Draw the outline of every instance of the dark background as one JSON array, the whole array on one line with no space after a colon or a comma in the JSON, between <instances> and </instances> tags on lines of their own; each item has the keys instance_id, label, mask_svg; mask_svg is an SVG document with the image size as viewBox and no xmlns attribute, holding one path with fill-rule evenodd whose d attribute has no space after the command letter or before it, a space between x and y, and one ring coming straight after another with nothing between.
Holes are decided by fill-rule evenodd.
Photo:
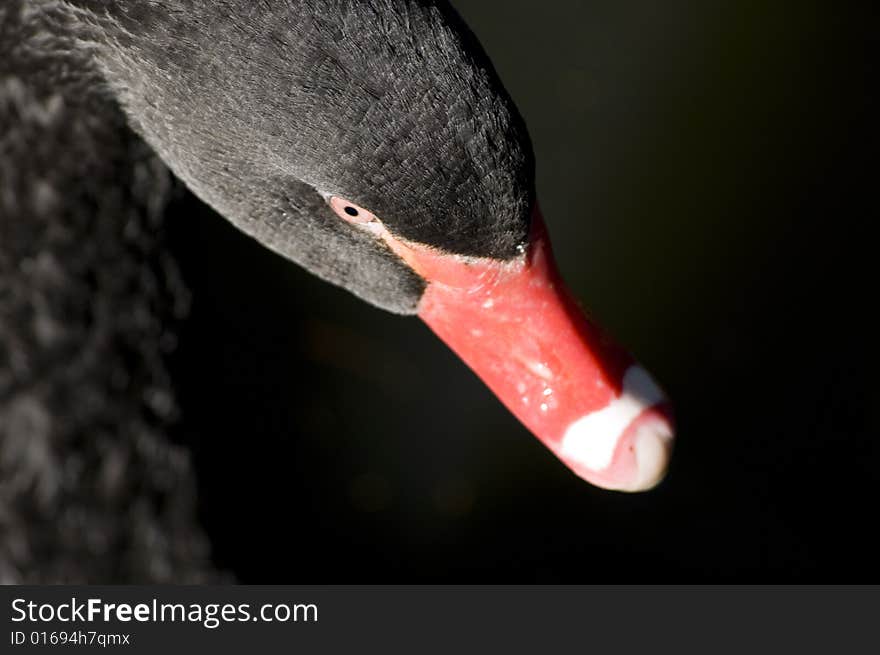
<instances>
[{"instance_id":1,"label":"dark background","mask_svg":"<svg viewBox=\"0 0 880 655\"><path fill-rule=\"evenodd\" d=\"M173 362L185 415L176 436L195 448L202 518L213 543L215 561L245 582L878 582L877 502L880 465L876 339L876 253L869 231L875 221L877 155L871 75L876 69L869 17L832 2L466 1L456 4L479 37L528 123L538 158L538 191L563 274L593 314L654 372L676 403L680 438L669 477L655 492L632 496L594 489L574 476L512 418L471 373L417 320L382 313L272 255L185 194L175 203L172 240L194 294L193 311Z\"/></svg>"}]
</instances>

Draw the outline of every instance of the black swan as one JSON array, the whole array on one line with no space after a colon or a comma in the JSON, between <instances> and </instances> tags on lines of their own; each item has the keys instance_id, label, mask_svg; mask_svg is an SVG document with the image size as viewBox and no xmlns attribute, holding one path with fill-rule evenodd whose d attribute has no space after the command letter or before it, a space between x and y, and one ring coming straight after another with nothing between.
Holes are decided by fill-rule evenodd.
<instances>
[{"instance_id":1,"label":"black swan","mask_svg":"<svg viewBox=\"0 0 880 655\"><path fill-rule=\"evenodd\" d=\"M534 161L526 128L483 51L453 9L443 0L291 0L270 2L7 0L0 10L0 319L0 438L5 530L9 531L0 576L10 581L26 577L22 556L58 539L83 540L83 526L111 511L118 490L164 493L189 484L186 455L160 436L177 411L163 353L173 346L173 322L185 314L186 294L162 248L161 214L170 194L167 168L201 199L258 241L319 276L388 311L417 315L473 368L506 406L574 472L598 486L631 491L652 488L665 472L672 441L670 406L649 375L583 316L557 275L534 189ZM192 507L146 502L134 506L131 526L94 532L93 539L124 540L129 551L153 552L149 572L123 563L128 578L169 579L179 560L200 563L186 570L193 581L213 576L202 537L186 526ZM80 492L99 499L69 525L57 525L45 510L41 537L16 528L16 516L39 512L73 489L84 470L95 476ZM147 474L142 481L123 474L135 459ZM99 552L109 545L83 543L72 550ZM45 571L34 578L58 579L61 572ZM177 525L177 531L150 529L159 523ZM83 447L82 456L60 457Z\"/></svg>"}]
</instances>

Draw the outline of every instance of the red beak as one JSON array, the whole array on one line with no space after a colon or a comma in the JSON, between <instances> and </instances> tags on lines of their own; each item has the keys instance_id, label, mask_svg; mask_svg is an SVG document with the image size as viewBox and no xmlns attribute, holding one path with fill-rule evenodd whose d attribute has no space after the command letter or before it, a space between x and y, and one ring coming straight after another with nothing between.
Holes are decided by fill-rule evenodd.
<instances>
[{"instance_id":1,"label":"red beak","mask_svg":"<svg viewBox=\"0 0 880 655\"><path fill-rule=\"evenodd\" d=\"M419 317L472 368L514 415L577 475L603 488L631 491L648 490L661 480L667 468L673 437L671 408L662 391L646 371L608 337L580 310L559 276L540 211L535 207L529 247L522 257L510 262L446 255L417 244L405 243L386 234L386 242L429 283L419 307Z\"/></svg>"}]
</instances>

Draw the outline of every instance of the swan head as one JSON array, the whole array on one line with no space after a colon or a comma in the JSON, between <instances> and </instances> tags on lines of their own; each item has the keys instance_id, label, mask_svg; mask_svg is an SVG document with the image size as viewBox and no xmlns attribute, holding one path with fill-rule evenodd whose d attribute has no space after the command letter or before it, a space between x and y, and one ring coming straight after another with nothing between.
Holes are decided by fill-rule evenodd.
<instances>
[{"instance_id":1,"label":"swan head","mask_svg":"<svg viewBox=\"0 0 880 655\"><path fill-rule=\"evenodd\" d=\"M419 315L486 383L516 416L577 475L604 488L638 491L654 487L666 471L674 431L668 401L650 376L583 314L558 276L535 194L533 153L525 125L478 42L447 3L409 0L347 3L316 0L310 2L194 4L185 12L154 12L145 4L124 1L108 5L102 14L83 11L82 18L95 29L95 57L134 127L172 169L201 198L245 232L319 276L386 310Z\"/></svg>"}]
</instances>

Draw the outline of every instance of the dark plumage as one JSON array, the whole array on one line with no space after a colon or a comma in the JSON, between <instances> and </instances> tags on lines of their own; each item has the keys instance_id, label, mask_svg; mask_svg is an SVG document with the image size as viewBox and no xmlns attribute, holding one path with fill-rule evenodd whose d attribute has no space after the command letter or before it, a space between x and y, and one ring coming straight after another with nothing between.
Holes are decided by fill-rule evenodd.
<instances>
[{"instance_id":1,"label":"dark plumage","mask_svg":"<svg viewBox=\"0 0 880 655\"><path fill-rule=\"evenodd\" d=\"M325 195L340 195L376 213L395 234L452 253L506 259L521 253L534 203L533 158L525 127L477 42L446 2L432 0L168 1L5 0L0 10L0 376L1 576L8 581L108 581L199 580L215 577L195 521L188 455L164 436L176 407L163 355L173 340L171 326L185 311L185 294L162 247L161 214L169 196L168 176L160 160L198 196L249 235L320 276L391 312L414 313L425 283L381 242L339 220L325 204ZM127 124L151 146L158 158L128 129ZM52 563L36 571L36 560Z\"/></svg>"},{"instance_id":2,"label":"dark plumage","mask_svg":"<svg viewBox=\"0 0 880 655\"><path fill-rule=\"evenodd\" d=\"M387 310L412 314L424 285L397 257L366 234L341 223L324 204L322 194L339 195L371 210L397 235L459 254L510 258L525 241L534 198L532 153L524 126L477 43L445 2L418 0L305 0L297 2L78 2L77 22L93 25L94 51L107 80L137 130L171 168L196 194L247 233L316 274Z\"/></svg>"},{"instance_id":3,"label":"dark plumage","mask_svg":"<svg viewBox=\"0 0 880 655\"><path fill-rule=\"evenodd\" d=\"M188 451L171 443L166 433L178 410L165 358L174 341L174 325L186 312L188 296L164 247L163 211L171 193L170 177L161 162L128 128L122 115L90 69L90 56L75 48L75 35L59 2L40 3L40 12L19 0L10 0L0 5L0 582L201 581L217 578L209 559L208 545L195 520L195 488Z\"/></svg>"}]
</instances>

